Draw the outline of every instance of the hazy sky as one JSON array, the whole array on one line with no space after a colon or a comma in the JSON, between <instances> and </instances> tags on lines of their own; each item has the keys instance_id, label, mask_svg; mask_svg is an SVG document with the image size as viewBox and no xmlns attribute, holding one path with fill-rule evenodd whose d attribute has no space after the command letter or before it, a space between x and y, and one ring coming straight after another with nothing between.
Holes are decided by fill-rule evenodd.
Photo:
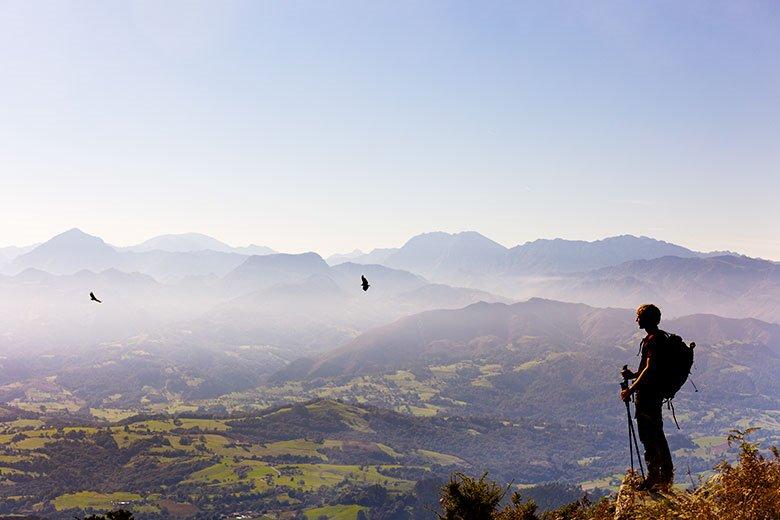
<instances>
[{"instance_id":1,"label":"hazy sky","mask_svg":"<svg viewBox=\"0 0 780 520\"><path fill-rule=\"evenodd\" d=\"M541 237L591 239L625 233L649 235L700 249L729 249L780 260L780 3L742 1L598 2L278 1L48 2L0 0L0 245L39 242L74 226L122 246L163 233L200 231L240 246L252 242L285 251L315 250L323 253L397 245L418 232L476 230L508 246Z\"/></svg>"}]
</instances>

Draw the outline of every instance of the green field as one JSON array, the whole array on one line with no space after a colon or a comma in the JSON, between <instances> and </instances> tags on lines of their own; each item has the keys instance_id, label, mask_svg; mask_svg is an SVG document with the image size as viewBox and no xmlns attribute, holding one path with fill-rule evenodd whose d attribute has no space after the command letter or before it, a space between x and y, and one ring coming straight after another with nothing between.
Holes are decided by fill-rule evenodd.
<instances>
[{"instance_id":1,"label":"green field","mask_svg":"<svg viewBox=\"0 0 780 520\"><path fill-rule=\"evenodd\" d=\"M354 505L334 505L304 510L307 520L316 520L325 515L330 520L356 520L359 511L367 509L365 507Z\"/></svg>"},{"instance_id":2,"label":"green field","mask_svg":"<svg viewBox=\"0 0 780 520\"><path fill-rule=\"evenodd\" d=\"M416 450L416 453L436 464L445 466L449 465L462 464L464 461L458 457L451 455L428 450L421 450Z\"/></svg>"},{"instance_id":3,"label":"green field","mask_svg":"<svg viewBox=\"0 0 780 520\"><path fill-rule=\"evenodd\" d=\"M54 508L59 511L70 509L83 509L87 508L102 509L110 509L118 507L117 503L126 502L130 502L142 500L141 495L135 493L119 492L105 494L88 491L83 491L59 496L53 500Z\"/></svg>"}]
</instances>

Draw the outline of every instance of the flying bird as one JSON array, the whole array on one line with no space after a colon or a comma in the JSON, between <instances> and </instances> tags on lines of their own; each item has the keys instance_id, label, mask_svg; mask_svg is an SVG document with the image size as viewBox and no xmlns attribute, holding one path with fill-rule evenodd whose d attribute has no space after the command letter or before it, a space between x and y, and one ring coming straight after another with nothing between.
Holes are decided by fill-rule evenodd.
<instances>
[{"instance_id":1,"label":"flying bird","mask_svg":"<svg viewBox=\"0 0 780 520\"><path fill-rule=\"evenodd\" d=\"M361 275L362 283L362 289L365 291L367 291L370 286L370 285L364 275Z\"/></svg>"},{"instance_id":2,"label":"flying bird","mask_svg":"<svg viewBox=\"0 0 780 520\"><path fill-rule=\"evenodd\" d=\"M102 303L102 301L96 298L93 292L90 292L90 297L91 301L94 301L98 303Z\"/></svg>"}]
</instances>

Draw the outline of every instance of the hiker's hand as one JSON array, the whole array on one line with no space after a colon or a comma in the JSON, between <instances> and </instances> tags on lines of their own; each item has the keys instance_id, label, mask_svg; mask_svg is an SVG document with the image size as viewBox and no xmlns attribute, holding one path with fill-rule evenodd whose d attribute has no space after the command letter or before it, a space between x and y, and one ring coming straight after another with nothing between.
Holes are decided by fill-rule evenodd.
<instances>
[{"instance_id":1,"label":"hiker's hand","mask_svg":"<svg viewBox=\"0 0 780 520\"><path fill-rule=\"evenodd\" d=\"M622 389L620 393L620 397L622 401L627 401L630 397L632 393L632 391L629 387L628 389Z\"/></svg>"}]
</instances>

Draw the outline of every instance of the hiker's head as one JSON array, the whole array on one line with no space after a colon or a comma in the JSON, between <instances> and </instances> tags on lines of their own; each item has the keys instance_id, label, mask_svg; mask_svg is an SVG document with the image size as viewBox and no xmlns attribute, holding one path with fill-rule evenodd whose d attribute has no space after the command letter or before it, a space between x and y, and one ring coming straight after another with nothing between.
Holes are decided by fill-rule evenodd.
<instances>
[{"instance_id":1,"label":"hiker's head","mask_svg":"<svg viewBox=\"0 0 780 520\"><path fill-rule=\"evenodd\" d=\"M636 321L640 328L647 330L648 328L652 329L657 328L661 318L661 312L658 307L652 304L643 304L636 310Z\"/></svg>"}]
</instances>

